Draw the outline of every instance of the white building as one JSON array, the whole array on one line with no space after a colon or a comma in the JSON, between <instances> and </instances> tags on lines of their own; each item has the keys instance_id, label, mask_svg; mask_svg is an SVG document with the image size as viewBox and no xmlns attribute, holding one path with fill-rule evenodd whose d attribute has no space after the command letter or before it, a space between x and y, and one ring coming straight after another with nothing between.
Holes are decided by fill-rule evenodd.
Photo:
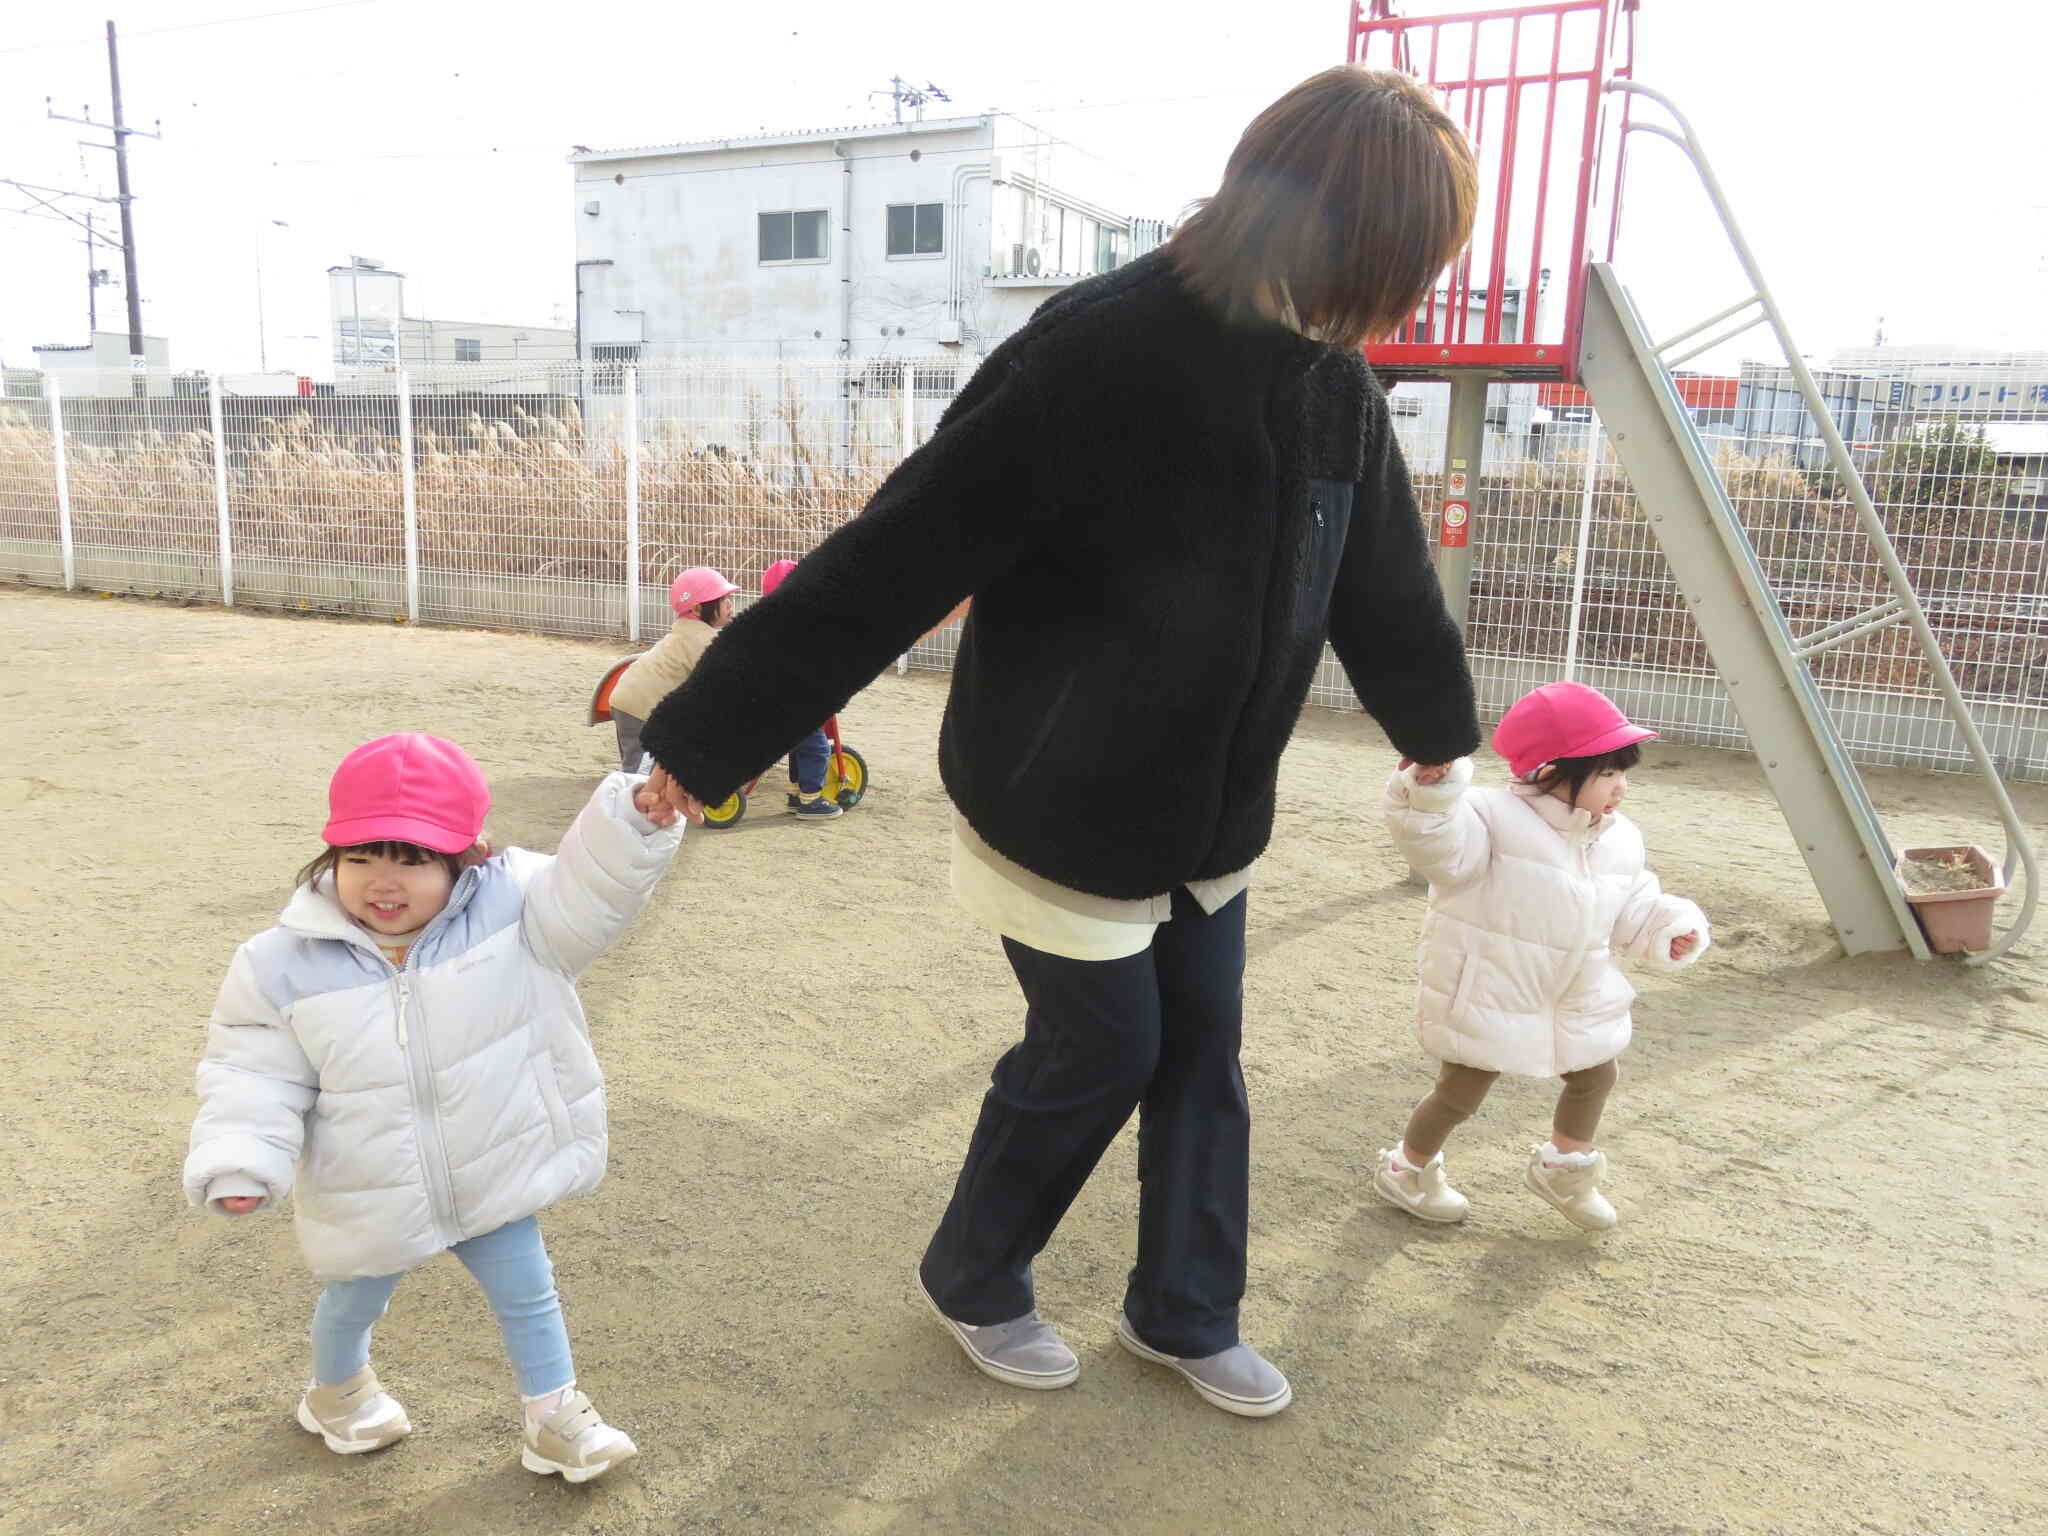
<instances>
[{"instance_id":1,"label":"white building","mask_svg":"<svg viewBox=\"0 0 2048 1536\"><path fill-rule=\"evenodd\" d=\"M575 331L570 328L421 318L405 314L404 274L367 258L353 256L348 265L327 268L336 377L345 389L387 373L401 362L410 370L438 364L477 363L497 365L496 370L481 370L472 385L488 392L526 392L544 388L545 363L575 359ZM437 387L429 377L421 387Z\"/></svg>"},{"instance_id":2,"label":"white building","mask_svg":"<svg viewBox=\"0 0 2048 1536\"><path fill-rule=\"evenodd\" d=\"M169 373L169 342L163 337L143 336L145 368L139 370L132 367L129 333L125 332L95 331L88 343L75 345L55 344L37 345L32 349L38 368L56 376L58 386L66 396L128 396L134 393L133 382L137 376L145 380L143 394L166 397L174 392Z\"/></svg>"},{"instance_id":3,"label":"white building","mask_svg":"<svg viewBox=\"0 0 2048 1536\"><path fill-rule=\"evenodd\" d=\"M2048 350L2017 351L1946 345L1892 345L1837 351L1831 365L1839 372L1885 381L1877 399L1891 412L1935 419L1951 416L1970 421L2009 419L2048 420Z\"/></svg>"},{"instance_id":4,"label":"white building","mask_svg":"<svg viewBox=\"0 0 2048 1536\"><path fill-rule=\"evenodd\" d=\"M654 362L706 357L777 361L981 355L1016 328L1057 288L1119 265L1163 240L1166 226L1106 207L1051 182L1055 142L1013 118L994 114L709 142L578 153L572 157L578 238L577 311L579 354L599 361Z\"/></svg>"}]
</instances>

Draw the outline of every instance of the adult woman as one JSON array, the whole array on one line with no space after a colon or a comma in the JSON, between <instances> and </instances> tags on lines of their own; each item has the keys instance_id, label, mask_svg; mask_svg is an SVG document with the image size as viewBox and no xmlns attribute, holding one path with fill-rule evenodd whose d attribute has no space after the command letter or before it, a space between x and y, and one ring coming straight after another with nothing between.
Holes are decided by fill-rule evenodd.
<instances>
[{"instance_id":1,"label":"adult woman","mask_svg":"<svg viewBox=\"0 0 2048 1536\"><path fill-rule=\"evenodd\" d=\"M1180 1370L1208 1402L1248 1417L1278 1412L1292 1396L1283 1375L1237 1337L1248 1213L1248 1111L1239 1066L1246 889L1271 832L1278 762L1328 635L1362 702L1409 759L1441 765L1478 745L1463 647L1435 584L1384 399L1356 348L1407 319L1470 232L1476 177L1465 140L1424 89L1406 77L1338 67L1304 81L1247 128L1218 191L1162 250L1064 291L990 355L927 443L769 599L746 613L646 725L657 785L692 814L762 766L804 725L833 711L964 596L972 595L940 740L941 776L956 807L953 888L967 908L999 933L1028 1005L1024 1039L998 1062L953 1197L919 1269L924 1293L979 1369L1020 1387L1064 1387L1079 1374L1075 1356L1034 1310L1029 1265L1133 1108L1140 1108L1140 1233L1119 1336L1136 1354Z\"/></svg>"}]
</instances>

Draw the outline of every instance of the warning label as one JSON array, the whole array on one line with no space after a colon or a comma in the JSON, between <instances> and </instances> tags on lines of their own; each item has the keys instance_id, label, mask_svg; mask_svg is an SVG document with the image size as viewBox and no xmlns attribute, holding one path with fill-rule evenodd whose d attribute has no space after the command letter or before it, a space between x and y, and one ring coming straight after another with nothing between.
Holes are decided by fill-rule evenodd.
<instances>
[{"instance_id":1,"label":"warning label","mask_svg":"<svg viewBox=\"0 0 2048 1536\"><path fill-rule=\"evenodd\" d=\"M1440 543L1441 547L1450 548L1466 547L1468 540L1469 507L1466 502L1458 500L1445 501L1442 513Z\"/></svg>"}]
</instances>

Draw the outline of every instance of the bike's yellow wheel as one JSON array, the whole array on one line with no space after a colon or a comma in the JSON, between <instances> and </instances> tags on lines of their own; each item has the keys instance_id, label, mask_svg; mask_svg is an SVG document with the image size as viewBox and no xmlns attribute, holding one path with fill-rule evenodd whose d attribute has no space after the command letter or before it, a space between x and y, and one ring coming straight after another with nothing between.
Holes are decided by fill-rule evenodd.
<instances>
[{"instance_id":1,"label":"bike's yellow wheel","mask_svg":"<svg viewBox=\"0 0 2048 1536\"><path fill-rule=\"evenodd\" d=\"M704 812L706 829L725 829L737 824L746 812L747 798L744 791L735 791L728 799L715 806L707 806Z\"/></svg>"},{"instance_id":2,"label":"bike's yellow wheel","mask_svg":"<svg viewBox=\"0 0 2048 1536\"><path fill-rule=\"evenodd\" d=\"M841 752L827 756L823 795L848 810L856 806L864 795L868 782L867 766L863 757L852 747L842 747ZM843 755L844 773L842 777L839 761Z\"/></svg>"}]
</instances>

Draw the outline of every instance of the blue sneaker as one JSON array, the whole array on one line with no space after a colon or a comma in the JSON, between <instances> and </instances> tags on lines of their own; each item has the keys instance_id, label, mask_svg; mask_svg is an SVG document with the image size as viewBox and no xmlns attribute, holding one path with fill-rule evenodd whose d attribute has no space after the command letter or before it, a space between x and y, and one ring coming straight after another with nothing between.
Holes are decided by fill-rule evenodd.
<instances>
[{"instance_id":1,"label":"blue sneaker","mask_svg":"<svg viewBox=\"0 0 2048 1536\"><path fill-rule=\"evenodd\" d=\"M828 819L843 815L842 807L818 794L808 797L798 797L794 809L794 814L800 817L812 819Z\"/></svg>"}]
</instances>

